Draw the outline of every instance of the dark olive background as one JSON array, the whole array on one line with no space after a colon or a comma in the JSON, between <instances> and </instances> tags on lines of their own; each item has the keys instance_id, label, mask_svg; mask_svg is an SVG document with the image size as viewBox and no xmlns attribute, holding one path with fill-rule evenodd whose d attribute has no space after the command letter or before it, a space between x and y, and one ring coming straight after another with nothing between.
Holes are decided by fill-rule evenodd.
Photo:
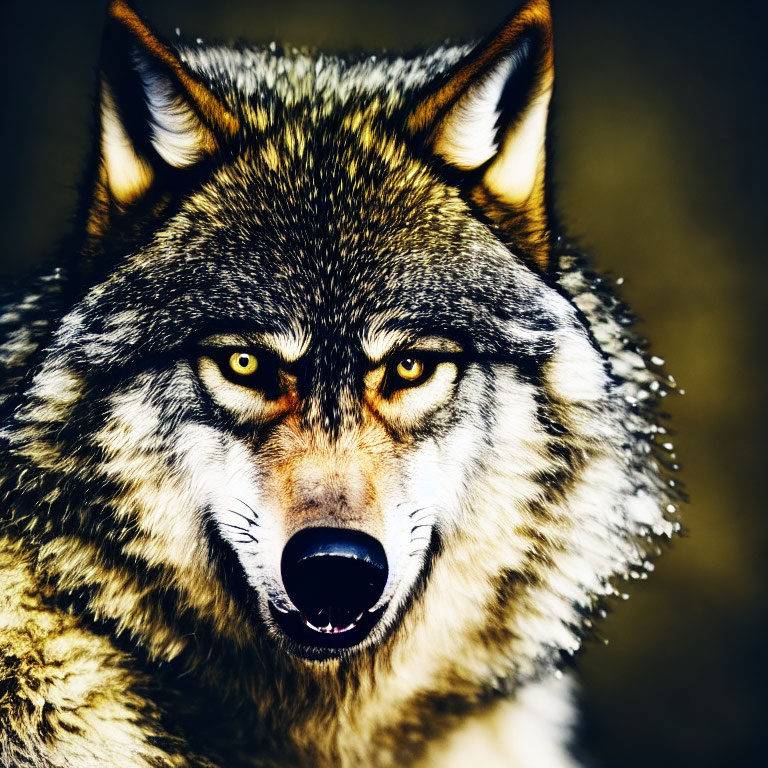
<instances>
[{"instance_id":1,"label":"dark olive background","mask_svg":"<svg viewBox=\"0 0 768 768\"><path fill-rule=\"evenodd\" d=\"M621 292L644 320L641 327L688 394L668 401L692 504L684 511L689 534L662 557L651 580L630 586L631 595L599 628L608 645L592 641L581 659L584 742L595 766L622 768L642 767L755 768L768 765L765 644L767 623L763 556L768 528L762 504L766 456L763 400L766 263L763 252L766 199L766 62L764 33L768 4L752 0L732 4L699 1L554 0L557 78L554 170L564 222L592 254L597 267L627 278ZM2 5L2 183L0 279L32 272L67 229L82 161L90 143L91 105L104 3L39 1ZM240 0L143 2L137 6L159 31L171 36L178 25L188 38L278 40L311 45L407 48L451 36L472 37L490 30L515 7L515 0L397 0L389 3L293 0L268 4Z\"/></svg>"}]
</instances>

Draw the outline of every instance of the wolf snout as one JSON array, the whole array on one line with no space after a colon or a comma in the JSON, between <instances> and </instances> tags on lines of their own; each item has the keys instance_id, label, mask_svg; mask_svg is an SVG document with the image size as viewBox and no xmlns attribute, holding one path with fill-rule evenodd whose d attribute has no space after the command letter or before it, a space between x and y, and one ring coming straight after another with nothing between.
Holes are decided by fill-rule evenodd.
<instances>
[{"instance_id":1,"label":"wolf snout","mask_svg":"<svg viewBox=\"0 0 768 768\"><path fill-rule=\"evenodd\" d=\"M290 538L284 549L281 562L281 573L285 590L293 603L301 613L306 625L317 632L332 634L342 633L355 625L367 611L374 607L383 594L388 574L387 560L383 546L377 539L361 531L328 527L313 527L303 529Z\"/></svg>"}]
</instances>

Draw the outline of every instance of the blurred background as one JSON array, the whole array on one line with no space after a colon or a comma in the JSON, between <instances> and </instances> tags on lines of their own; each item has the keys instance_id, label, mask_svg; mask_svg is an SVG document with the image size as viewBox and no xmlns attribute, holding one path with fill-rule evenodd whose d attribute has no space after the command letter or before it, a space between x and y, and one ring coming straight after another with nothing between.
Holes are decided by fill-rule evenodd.
<instances>
[{"instance_id":1,"label":"blurred background","mask_svg":"<svg viewBox=\"0 0 768 768\"><path fill-rule=\"evenodd\" d=\"M768 764L765 554L768 550L768 519L762 498L767 470L764 337L768 262L764 257L767 176L765 30L768 4L761 0L728 3L712 0L553 0L556 38L555 169L560 207L569 233L580 240L598 268L625 279L621 292L642 319L641 328L687 394L667 402L691 502L684 514L689 534L661 558L650 581L630 585L631 599L600 624L600 632L609 644L594 640L580 658L583 745L595 768L765 768ZM32 273L67 229L81 166L87 152L104 1L3 2L0 12L3 133L0 280ZM321 0L287 0L269 4L246 0L141 0L135 5L159 32L171 37L178 26L186 38L277 40L338 49L353 46L401 50L451 37L471 38L489 31L516 7L516 0Z\"/></svg>"}]
</instances>

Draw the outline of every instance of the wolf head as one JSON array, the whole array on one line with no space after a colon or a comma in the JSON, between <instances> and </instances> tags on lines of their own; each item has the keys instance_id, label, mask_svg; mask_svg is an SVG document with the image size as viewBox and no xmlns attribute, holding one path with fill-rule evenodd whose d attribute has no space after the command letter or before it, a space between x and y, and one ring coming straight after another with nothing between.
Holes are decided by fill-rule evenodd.
<instances>
[{"instance_id":1,"label":"wolf head","mask_svg":"<svg viewBox=\"0 0 768 768\"><path fill-rule=\"evenodd\" d=\"M16 525L27 527L58 593L79 597L94 617L112 620L158 658L171 658L206 639L296 665L398 656L400 673L417 687L437 678L494 686L530 676L575 648L599 596L614 593L613 577L640 574L655 538L675 529L651 405L662 380L646 366L619 305L551 233L545 143L553 73L551 22L546 1L532 0L493 36L476 46L444 48L409 58L343 58L270 48L172 47L156 38L121 0L110 4L100 85L98 150L88 188L80 266L70 269L72 289L46 347L28 361L33 376L9 425L10 490Z\"/></svg>"}]
</instances>

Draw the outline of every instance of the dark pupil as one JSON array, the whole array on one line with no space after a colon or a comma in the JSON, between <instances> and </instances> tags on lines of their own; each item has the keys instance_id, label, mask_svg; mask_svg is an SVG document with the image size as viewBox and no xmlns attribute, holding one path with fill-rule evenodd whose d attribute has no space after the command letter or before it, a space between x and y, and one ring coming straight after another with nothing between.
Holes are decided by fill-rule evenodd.
<instances>
[{"instance_id":1,"label":"dark pupil","mask_svg":"<svg viewBox=\"0 0 768 768\"><path fill-rule=\"evenodd\" d=\"M401 363L404 369L410 372L416 367L416 361L413 359L407 358L409 359L404 359Z\"/></svg>"},{"instance_id":2,"label":"dark pupil","mask_svg":"<svg viewBox=\"0 0 768 768\"><path fill-rule=\"evenodd\" d=\"M241 355L238 362L240 366L244 368L248 366L249 363L249 359L247 355Z\"/></svg>"}]
</instances>

